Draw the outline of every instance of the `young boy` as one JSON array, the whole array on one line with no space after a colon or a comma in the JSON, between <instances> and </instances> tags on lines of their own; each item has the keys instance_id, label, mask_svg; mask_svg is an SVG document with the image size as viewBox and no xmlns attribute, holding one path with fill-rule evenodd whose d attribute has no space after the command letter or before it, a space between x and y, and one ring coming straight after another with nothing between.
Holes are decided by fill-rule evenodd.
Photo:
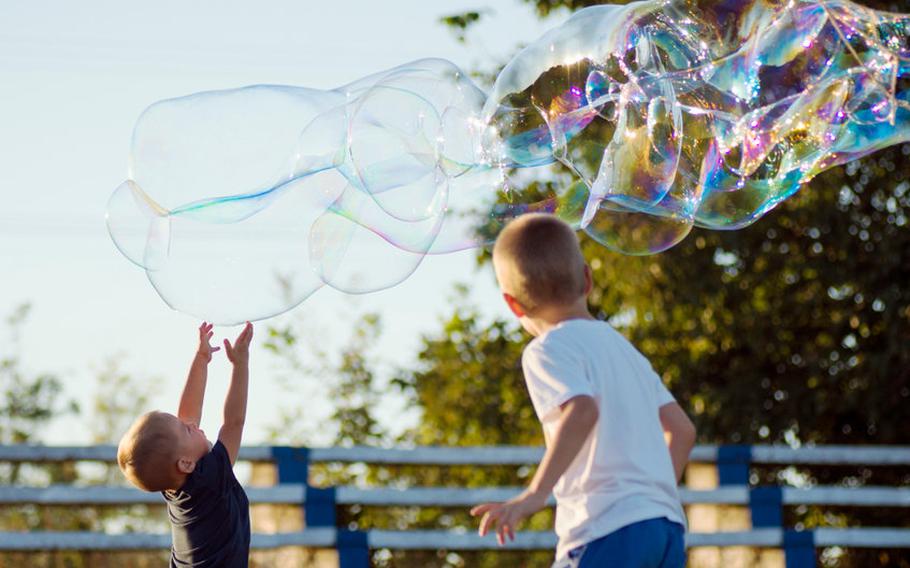
<instances>
[{"instance_id":1,"label":"young boy","mask_svg":"<svg viewBox=\"0 0 910 568\"><path fill-rule=\"evenodd\" d=\"M521 362L534 409L544 429L546 452L526 491L507 502L482 504L470 511L481 518L479 534L495 530L500 544L512 538L517 524L543 507L552 491L556 501L556 531L559 539L554 567L675 568L685 566L684 531L685 519L676 487L695 441L695 428L642 354L608 324L591 317L585 300L593 284L573 229L552 215L527 214L510 223L498 237L493 253L494 270L506 303L534 339L525 348Z\"/></svg>"},{"instance_id":2,"label":"young boy","mask_svg":"<svg viewBox=\"0 0 910 568\"><path fill-rule=\"evenodd\" d=\"M177 415L154 411L139 417L119 442L118 465L131 483L146 491L161 491L166 501L172 531L171 568L206 567L246 568L248 564L250 537L249 504L244 491L234 476L232 468L239 452L247 404L249 347L253 333L252 325L248 322L233 344L224 339L225 351L234 368L224 405L224 420L214 447L199 427L207 378L207 367L214 352L221 348L208 344L213 334L211 324L203 323L199 329L199 345L180 399Z\"/></svg>"}]
</instances>

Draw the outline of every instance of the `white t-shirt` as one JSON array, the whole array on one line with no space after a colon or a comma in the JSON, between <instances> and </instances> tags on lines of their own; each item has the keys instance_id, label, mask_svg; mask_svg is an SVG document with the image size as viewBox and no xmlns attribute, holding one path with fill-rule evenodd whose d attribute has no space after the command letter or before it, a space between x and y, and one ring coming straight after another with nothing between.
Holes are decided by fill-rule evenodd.
<instances>
[{"instance_id":1,"label":"white t-shirt","mask_svg":"<svg viewBox=\"0 0 910 568\"><path fill-rule=\"evenodd\" d=\"M645 357L606 322L578 319L564 321L529 343L524 350L522 361L528 390L548 444L553 437L562 404L579 395L588 395L597 402L599 418L587 441L556 485L553 492L557 503L555 527L559 539L556 557L560 559L573 549L638 521L663 517L685 525L685 518L678 493L675 473L659 419L659 407L675 401Z\"/></svg>"}]
</instances>

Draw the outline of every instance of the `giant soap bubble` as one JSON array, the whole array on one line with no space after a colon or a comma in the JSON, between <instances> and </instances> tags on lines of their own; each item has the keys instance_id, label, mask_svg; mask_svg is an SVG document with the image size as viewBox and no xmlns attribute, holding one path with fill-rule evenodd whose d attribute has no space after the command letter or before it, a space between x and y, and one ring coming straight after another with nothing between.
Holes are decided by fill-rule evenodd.
<instances>
[{"instance_id":1,"label":"giant soap bubble","mask_svg":"<svg viewBox=\"0 0 910 568\"><path fill-rule=\"evenodd\" d=\"M531 210L555 213L610 249L629 254L651 254L674 246L695 226L729 230L748 226L824 170L909 139L910 16L874 11L852 3L813 0L800 2L640 2L583 9L519 53L500 73L488 97L454 65L442 60L420 60L329 91L270 85L202 93L156 103L142 114L134 130L128 180L115 191L108 206L108 225L114 242L127 258L145 269L156 290L173 308L224 324L286 312L324 284L354 294L391 287L409 276L425 256L486 244L507 219Z\"/></svg>"},{"instance_id":2,"label":"giant soap bubble","mask_svg":"<svg viewBox=\"0 0 910 568\"><path fill-rule=\"evenodd\" d=\"M331 91L267 85L200 93L156 103L144 112L134 128L128 180L116 189L108 204L108 227L115 244L128 259L145 269L156 291L172 308L223 324L265 318L288 310L325 284L347 292L360 293L390 287L410 275L428 252L448 252L474 245L457 205L493 202L495 194L478 195L488 187L489 168L478 168L474 141L484 94L452 64L441 60L424 60L401 66Z\"/></svg>"}]
</instances>

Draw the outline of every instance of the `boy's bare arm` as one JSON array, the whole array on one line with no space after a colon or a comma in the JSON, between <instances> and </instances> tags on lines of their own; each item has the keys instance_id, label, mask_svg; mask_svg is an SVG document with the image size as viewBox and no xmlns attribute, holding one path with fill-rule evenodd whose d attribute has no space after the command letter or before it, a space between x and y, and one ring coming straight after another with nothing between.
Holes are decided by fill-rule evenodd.
<instances>
[{"instance_id":1,"label":"boy's bare arm","mask_svg":"<svg viewBox=\"0 0 910 568\"><path fill-rule=\"evenodd\" d=\"M588 396L579 396L571 399L561 406L562 413L550 444L528 487L528 491L542 496L544 501L548 498L557 482L569 467L583 446L599 417L598 407L594 399Z\"/></svg>"},{"instance_id":2,"label":"boy's bare arm","mask_svg":"<svg viewBox=\"0 0 910 568\"><path fill-rule=\"evenodd\" d=\"M483 515L479 530L481 536L485 535L492 527L496 529L498 542L503 545L508 537L514 540L515 528L519 522L544 507L555 485L578 454L598 420L599 414L597 405L593 398L588 396L576 396L561 406L561 414L553 437L537 470L528 487L522 494L504 503L489 503L477 506L470 511L473 516Z\"/></svg>"},{"instance_id":3,"label":"boy's bare arm","mask_svg":"<svg viewBox=\"0 0 910 568\"><path fill-rule=\"evenodd\" d=\"M247 403L249 370L248 372L249 348L253 333L252 325L248 322L232 345L228 340L224 340L225 351L233 367L231 380L225 400L223 424L218 437L227 450L231 463L235 463L240 447L245 419Z\"/></svg>"},{"instance_id":4,"label":"boy's bare arm","mask_svg":"<svg viewBox=\"0 0 910 568\"><path fill-rule=\"evenodd\" d=\"M695 426L678 403L670 403L659 407L659 417L665 436L678 483L681 480L689 459L690 452L694 446L696 437Z\"/></svg>"},{"instance_id":5,"label":"boy's bare arm","mask_svg":"<svg viewBox=\"0 0 910 568\"><path fill-rule=\"evenodd\" d=\"M213 334L212 330L213 325L203 321L199 328L199 344L195 355L179 402L177 415L182 421L200 425L205 390L207 381L207 367L212 357L212 353L218 351L221 347L211 347L209 342Z\"/></svg>"}]
</instances>

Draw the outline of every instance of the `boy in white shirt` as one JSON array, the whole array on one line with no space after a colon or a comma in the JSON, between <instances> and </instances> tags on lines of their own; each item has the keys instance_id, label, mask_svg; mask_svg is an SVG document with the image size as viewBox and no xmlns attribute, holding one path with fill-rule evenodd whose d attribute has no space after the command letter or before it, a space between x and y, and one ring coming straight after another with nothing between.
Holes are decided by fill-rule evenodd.
<instances>
[{"instance_id":1,"label":"boy in white shirt","mask_svg":"<svg viewBox=\"0 0 910 568\"><path fill-rule=\"evenodd\" d=\"M480 535L496 529L499 544L514 536L515 526L543 507L552 491L556 501L556 532L559 539L554 566L580 568L611 566L626 568L677 568L685 565L684 529L685 517L676 488L695 440L694 426L655 373L646 358L607 323L593 319L585 301L592 286L591 273L582 256L574 230L552 215L527 214L510 223L498 237L493 253L493 263L503 297L524 328L535 337L524 350L522 362L528 390L545 435L547 450L527 490L507 502L478 505L470 513L481 517Z\"/></svg>"}]
</instances>

